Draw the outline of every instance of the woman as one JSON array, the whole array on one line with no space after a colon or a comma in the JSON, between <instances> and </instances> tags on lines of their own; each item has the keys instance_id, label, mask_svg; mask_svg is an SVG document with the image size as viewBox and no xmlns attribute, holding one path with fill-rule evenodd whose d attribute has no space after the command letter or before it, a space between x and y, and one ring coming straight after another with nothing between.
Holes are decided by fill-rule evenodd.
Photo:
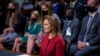
<instances>
[{"instance_id":1,"label":"woman","mask_svg":"<svg viewBox=\"0 0 100 56\"><path fill-rule=\"evenodd\" d=\"M39 56L64 56L65 45L62 35L61 37L61 33L59 25L57 20L54 16L50 16L48 15L44 17L43 25L44 31L46 34L43 38L41 46L41 48Z\"/></svg>"},{"instance_id":2,"label":"woman","mask_svg":"<svg viewBox=\"0 0 100 56\"><path fill-rule=\"evenodd\" d=\"M47 5L47 3L43 3L41 6L42 14L43 17L42 18L46 15L52 15L53 14L54 18L55 16L59 24L61 24L61 22L59 16L55 13L53 13L54 10L53 11L53 7L52 3L48 3Z\"/></svg>"},{"instance_id":3,"label":"woman","mask_svg":"<svg viewBox=\"0 0 100 56\"><path fill-rule=\"evenodd\" d=\"M27 46L27 51L25 51L29 54L33 53L31 52L34 51L34 53L39 53L35 51L34 47L40 47L41 45L42 36L44 35L43 31L42 26L38 29L40 29L40 32L35 36L30 35L32 36L30 37L28 37ZM40 23L43 23L41 22L43 21L39 20Z\"/></svg>"},{"instance_id":4,"label":"woman","mask_svg":"<svg viewBox=\"0 0 100 56\"><path fill-rule=\"evenodd\" d=\"M12 51L20 52L20 48L23 43L27 43L28 44L27 48L28 51L30 49L28 48L32 45L30 45L31 44L34 42L30 42L30 43L29 45L29 42L26 41L30 41L32 40L28 40L28 38L35 37L38 35L41 30L41 25L39 21L38 22L39 16L39 12L37 11L32 11L29 23L28 22L28 27L26 28L28 28L23 37L22 35L20 38L16 38L14 45L12 49ZM31 50L32 50L32 49L31 48ZM27 53L28 53L28 52L27 51Z\"/></svg>"},{"instance_id":5,"label":"woman","mask_svg":"<svg viewBox=\"0 0 100 56\"><path fill-rule=\"evenodd\" d=\"M9 42L14 41L17 36L18 35L22 34L24 32L25 22L26 18L25 20L25 16L24 16L20 13L18 12L18 8L16 3L10 2L8 5L8 10L7 17L5 23L5 30L4 28L3 33L4 34L0 35L0 48L3 49L4 49L3 45L2 44L6 42Z\"/></svg>"}]
</instances>

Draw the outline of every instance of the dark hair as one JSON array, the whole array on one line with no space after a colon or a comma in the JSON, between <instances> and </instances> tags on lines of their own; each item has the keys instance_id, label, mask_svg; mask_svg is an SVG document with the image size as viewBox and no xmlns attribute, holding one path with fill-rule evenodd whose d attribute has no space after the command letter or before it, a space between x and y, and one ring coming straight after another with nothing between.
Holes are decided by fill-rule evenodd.
<instances>
[{"instance_id":1,"label":"dark hair","mask_svg":"<svg viewBox=\"0 0 100 56\"><path fill-rule=\"evenodd\" d=\"M53 2L53 4L59 2L59 0L50 0L52 4Z\"/></svg>"},{"instance_id":2,"label":"dark hair","mask_svg":"<svg viewBox=\"0 0 100 56\"><path fill-rule=\"evenodd\" d=\"M71 10L74 12L75 11L74 8L68 7L64 9L66 10L64 11Z\"/></svg>"},{"instance_id":3,"label":"dark hair","mask_svg":"<svg viewBox=\"0 0 100 56\"><path fill-rule=\"evenodd\" d=\"M74 10L74 8L68 7L66 8L64 9L66 10L70 10L68 9L73 10Z\"/></svg>"},{"instance_id":4,"label":"dark hair","mask_svg":"<svg viewBox=\"0 0 100 56\"><path fill-rule=\"evenodd\" d=\"M100 4L100 0L95 0L96 2L96 4Z\"/></svg>"},{"instance_id":5,"label":"dark hair","mask_svg":"<svg viewBox=\"0 0 100 56\"><path fill-rule=\"evenodd\" d=\"M64 0L68 5L70 2L70 0Z\"/></svg>"}]
</instances>

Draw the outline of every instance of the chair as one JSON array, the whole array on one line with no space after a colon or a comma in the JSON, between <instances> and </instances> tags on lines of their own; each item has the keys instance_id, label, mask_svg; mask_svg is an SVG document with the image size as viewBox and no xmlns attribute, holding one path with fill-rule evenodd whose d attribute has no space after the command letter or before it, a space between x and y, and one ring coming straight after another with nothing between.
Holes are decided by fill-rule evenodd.
<instances>
[{"instance_id":1,"label":"chair","mask_svg":"<svg viewBox=\"0 0 100 56\"><path fill-rule=\"evenodd\" d=\"M25 16L30 17L30 13L34 8L35 7L33 3L31 2L27 2L23 4L21 10L21 11Z\"/></svg>"},{"instance_id":2,"label":"chair","mask_svg":"<svg viewBox=\"0 0 100 56\"><path fill-rule=\"evenodd\" d=\"M30 10L34 9L34 6L32 2L27 2L23 4L22 9L23 10Z\"/></svg>"},{"instance_id":3,"label":"chair","mask_svg":"<svg viewBox=\"0 0 100 56\"><path fill-rule=\"evenodd\" d=\"M7 42L3 44L6 49L12 49L12 48L14 44L14 41L16 40L11 40L13 41ZM22 36L24 33L24 31L21 31L23 32L19 34L15 39L18 37ZM25 21L27 20L27 17L26 16L22 17L26 20ZM25 23L26 23L27 22L25 22ZM24 24L24 23L23 22L23 24Z\"/></svg>"},{"instance_id":4,"label":"chair","mask_svg":"<svg viewBox=\"0 0 100 56\"><path fill-rule=\"evenodd\" d=\"M100 49L97 49L99 50L95 50L97 51L95 52L91 55L89 56L100 56Z\"/></svg>"},{"instance_id":5,"label":"chair","mask_svg":"<svg viewBox=\"0 0 100 56\"><path fill-rule=\"evenodd\" d=\"M64 38L65 44L65 52L64 56L69 56L69 52L70 40L68 38Z\"/></svg>"},{"instance_id":6,"label":"chair","mask_svg":"<svg viewBox=\"0 0 100 56\"><path fill-rule=\"evenodd\" d=\"M12 42L8 42L3 44L6 49L11 50L13 46L14 42L15 41L10 41Z\"/></svg>"}]
</instances>

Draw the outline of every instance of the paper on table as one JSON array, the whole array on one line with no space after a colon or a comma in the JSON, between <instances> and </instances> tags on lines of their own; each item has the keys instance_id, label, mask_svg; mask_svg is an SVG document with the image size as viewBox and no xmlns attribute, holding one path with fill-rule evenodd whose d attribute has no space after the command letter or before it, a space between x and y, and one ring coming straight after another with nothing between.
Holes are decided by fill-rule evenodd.
<instances>
[{"instance_id":1,"label":"paper on table","mask_svg":"<svg viewBox=\"0 0 100 56\"><path fill-rule=\"evenodd\" d=\"M19 56L31 56L27 54L22 54L20 55L16 55Z\"/></svg>"}]
</instances>

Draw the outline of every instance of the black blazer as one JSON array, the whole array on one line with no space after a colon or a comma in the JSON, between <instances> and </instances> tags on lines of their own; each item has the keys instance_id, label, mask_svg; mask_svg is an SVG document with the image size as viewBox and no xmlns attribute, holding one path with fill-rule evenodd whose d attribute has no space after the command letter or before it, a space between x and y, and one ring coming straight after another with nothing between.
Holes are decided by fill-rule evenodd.
<instances>
[{"instance_id":1,"label":"black blazer","mask_svg":"<svg viewBox=\"0 0 100 56\"><path fill-rule=\"evenodd\" d=\"M5 21L7 13L3 11L2 10L0 17L0 34L2 34L5 24Z\"/></svg>"},{"instance_id":2,"label":"black blazer","mask_svg":"<svg viewBox=\"0 0 100 56\"><path fill-rule=\"evenodd\" d=\"M92 24L90 29L87 35L87 40L86 40L90 45L91 46L99 46L100 48L100 14L98 13L97 12L95 16L94 16ZM82 27L79 35L78 41L83 41L83 39L85 35L86 30L88 21L89 20L89 16L85 16L87 17L84 17L84 19L82 23Z\"/></svg>"},{"instance_id":3,"label":"black blazer","mask_svg":"<svg viewBox=\"0 0 100 56\"><path fill-rule=\"evenodd\" d=\"M25 30L26 22L27 17L22 14L23 13L18 13L17 17L18 23L14 25L16 26L12 27L14 28L14 31L20 35L23 35ZM7 27L8 27L8 25L4 25Z\"/></svg>"},{"instance_id":4,"label":"black blazer","mask_svg":"<svg viewBox=\"0 0 100 56\"><path fill-rule=\"evenodd\" d=\"M69 39L71 43L76 43L77 41L78 35L80 31L80 23L78 19L76 18L74 18L71 23L70 26L71 30L71 34L73 35L69 36L66 36L66 32L68 25L67 27L68 20L67 18L64 24L64 26L62 32L64 38L68 38Z\"/></svg>"}]
</instances>

